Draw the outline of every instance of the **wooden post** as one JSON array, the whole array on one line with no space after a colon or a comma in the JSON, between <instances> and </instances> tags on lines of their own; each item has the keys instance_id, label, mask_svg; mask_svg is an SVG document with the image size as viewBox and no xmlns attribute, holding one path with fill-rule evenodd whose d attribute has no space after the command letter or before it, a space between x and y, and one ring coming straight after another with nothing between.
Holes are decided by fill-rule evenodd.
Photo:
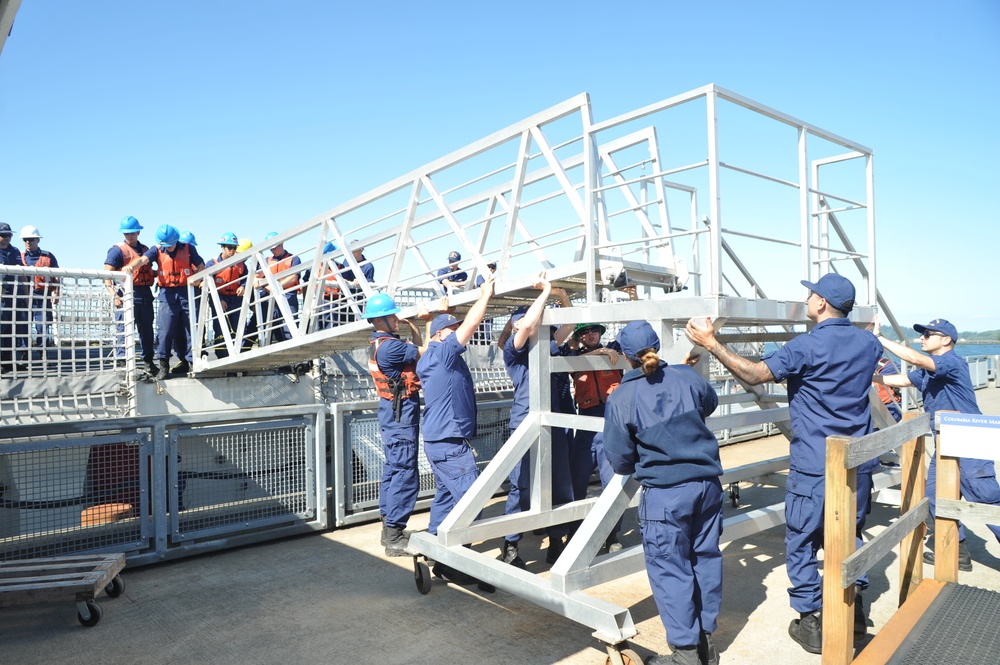
<instances>
[{"instance_id":1,"label":"wooden post","mask_svg":"<svg viewBox=\"0 0 1000 665\"><path fill-rule=\"evenodd\" d=\"M926 492L925 437L921 436L904 444L900 456L902 468L901 501L900 513L905 514L924 498ZM902 605L923 579L923 568L922 549L927 525L922 522L920 526L905 536L900 543L900 580L899 605ZM907 420L917 417L915 413L906 413L903 418Z\"/></svg>"},{"instance_id":2,"label":"wooden post","mask_svg":"<svg viewBox=\"0 0 1000 665\"><path fill-rule=\"evenodd\" d=\"M958 520L936 517L934 533L935 567L935 579L944 582L958 583L958 559L959 539ZM942 434L938 432L935 452L936 460L936 493L938 498L958 499L960 494L959 458L941 457Z\"/></svg>"},{"instance_id":3,"label":"wooden post","mask_svg":"<svg viewBox=\"0 0 1000 665\"><path fill-rule=\"evenodd\" d=\"M853 659L853 622L855 593L854 584L843 587L843 563L846 557L855 552L857 497L857 470L846 468L848 446L852 439L845 437L827 437L824 519L824 571L823 580L822 643L823 665L849 665Z\"/></svg>"}]
</instances>

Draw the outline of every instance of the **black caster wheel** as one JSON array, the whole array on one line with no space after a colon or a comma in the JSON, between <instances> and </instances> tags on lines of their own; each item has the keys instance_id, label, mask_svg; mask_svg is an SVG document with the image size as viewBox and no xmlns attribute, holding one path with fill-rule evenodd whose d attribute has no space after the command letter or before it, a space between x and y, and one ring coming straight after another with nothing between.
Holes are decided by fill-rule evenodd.
<instances>
[{"instance_id":1,"label":"black caster wheel","mask_svg":"<svg viewBox=\"0 0 1000 665\"><path fill-rule=\"evenodd\" d=\"M636 652L631 649L621 649L619 653L625 665L643 665L643 662ZM612 660L610 654L606 660L606 665L612 665Z\"/></svg>"},{"instance_id":2,"label":"black caster wheel","mask_svg":"<svg viewBox=\"0 0 1000 665\"><path fill-rule=\"evenodd\" d=\"M120 576L116 575L105 588L105 592L109 598L116 598L122 595L125 589L125 583Z\"/></svg>"},{"instance_id":3,"label":"black caster wheel","mask_svg":"<svg viewBox=\"0 0 1000 665\"><path fill-rule=\"evenodd\" d=\"M738 508L740 503L740 489L737 483L730 484L729 492L731 504L733 508Z\"/></svg>"},{"instance_id":4,"label":"black caster wheel","mask_svg":"<svg viewBox=\"0 0 1000 665\"><path fill-rule=\"evenodd\" d=\"M479 581L477 584L477 588L481 591L488 593L493 593L496 591L496 587L493 585L483 581Z\"/></svg>"},{"instance_id":5,"label":"black caster wheel","mask_svg":"<svg viewBox=\"0 0 1000 665\"><path fill-rule=\"evenodd\" d=\"M417 589L421 595L426 595L431 590L432 582L431 572L427 564L414 560L414 578Z\"/></svg>"},{"instance_id":6,"label":"black caster wheel","mask_svg":"<svg viewBox=\"0 0 1000 665\"><path fill-rule=\"evenodd\" d=\"M93 600L89 600L84 603L78 603L78 619L81 624L87 627L93 627L102 619L103 612L97 602ZM79 605L83 605L82 609Z\"/></svg>"}]
</instances>

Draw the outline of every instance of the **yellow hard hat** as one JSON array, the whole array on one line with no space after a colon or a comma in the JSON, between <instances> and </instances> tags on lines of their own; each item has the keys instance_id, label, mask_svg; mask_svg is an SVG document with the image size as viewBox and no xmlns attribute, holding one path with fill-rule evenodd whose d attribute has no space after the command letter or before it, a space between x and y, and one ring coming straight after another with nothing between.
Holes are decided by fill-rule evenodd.
<instances>
[{"instance_id":1,"label":"yellow hard hat","mask_svg":"<svg viewBox=\"0 0 1000 665\"><path fill-rule=\"evenodd\" d=\"M248 250L252 247L253 243L249 238L241 238L238 243L237 250L239 252L243 252Z\"/></svg>"}]
</instances>

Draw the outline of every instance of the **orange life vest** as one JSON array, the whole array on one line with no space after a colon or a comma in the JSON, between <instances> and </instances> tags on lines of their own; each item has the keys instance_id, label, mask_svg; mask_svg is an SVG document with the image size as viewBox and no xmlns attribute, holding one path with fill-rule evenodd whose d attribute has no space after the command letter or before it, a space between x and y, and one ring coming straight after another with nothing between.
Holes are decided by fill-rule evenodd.
<instances>
[{"instance_id":1,"label":"orange life vest","mask_svg":"<svg viewBox=\"0 0 1000 665\"><path fill-rule=\"evenodd\" d=\"M245 263L237 263L214 274L214 281L218 288L219 294L229 296L236 295L238 290L241 285L240 281L247 273L247 269ZM223 260L220 254L219 263Z\"/></svg>"},{"instance_id":2,"label":"orange life vest","mask_svg":"<svg viewBox=\"0 0 1000 665\"><path fill-rule=\"evenodd\" d=\"M58 278L39 275L34 275L34 293L43 293L47 291L50 293L57 291L57 286ZM22 262L24 266L42 268L51 267L52 263L48 254L42 252L33 266L30 266L27 260L28 256L26 251L22 255Z\"/></svg>"},{"instance_id":3,"label":"orange life vest","mask_svg":"<svg viewBox=\"0 0 1000 665\"><path fill-rule=\"evenodd\" d=\"M383 336L371 340L368 355L368 367L374 381L378 395L383 399L396 400L398 396L404 399L415 395L421 388L420 381L416 373L416 363L408 363L402 368L400 379L393 380L386 376L379 367L377 361L377 352L380 345L386 340L392 338Z\"/></svg>"},{"instance_id":4,"label":"orange life vest","mask_svg":"<svg viewBox=\"0 0 1000 665\"><path fill-rule=\"evenodd\" d=\"M332 269L329 269L324 276L324 294L326 298L331 300L339 298L340 294L340 288L336 278L336 271ZM340 265L336 264L338 269L340 269Z\"/></svg>"},{"instance_id":5,"label":"orange life vest","mask_svg":"<svg viewBox=\"0 0 1000 665\"><path fill-rule=\"evenodd\" d=\"M179 244L174 257L170 257L168 253L158 248L158 267L157 282L160 287L178 287L186 285L188 277L192 274L193 270L190 259L189 246L185 244Z\"/></svg>"},{"instance_id":6,"label":"orange life vest","mask_svg":"<svg viewBox=\"0 0 1000 665\"><path fill-rule=\"evenodd\" d=\"M900 402L901 396L898 389L879 383L876 384L878 394L882 402L887 405L896 402ZM882 369L889 364L889 360L884 357L878 361L877 368L877 372L881 373Z\"/></svg>"},{"instance_id":7,"label":"orange life vest","mask_svg":"<svg viewBox=\"0 0 1000 665\"><path fill-rule=\"evenodd\" d=\"M267 261L269 269L272 274L276 275L292 267L292 262L295 256L290 253L286 252L282 258L278 259L272 255L267 257ZM293 282L286 287L282 287L286 290L293 288L299 284L299 274L295 272Z\"/></svg>"},{"instance_id":8,"label":"orange life vest","mask_svg":"<svg viewBox=\"0 0 1000 665\"><path fill-rule=\"evenodd\" d=\"M123 265L127 265L133 260L148 251L148 247L140 243L138 245L138 250L130 245L126 242L121 242L118 246L123 255ZM133 286L152 286L154 279L154 275L152 269L149 265L144 265L133 273Z\"/></svg>"},{"instance_id":9,"label":"orange life vest","mask_svg":"<svg viewBox=\"0 0 1000 665\"><path fill-rule=\"evenodd\" d=\"M574 384L574 398L578 408L583 409L595 407L606 402L609 395L620 385L623 375L622 370L590 370L592 371L576 372L572 373Z\"/></svg>"}]
</instances>

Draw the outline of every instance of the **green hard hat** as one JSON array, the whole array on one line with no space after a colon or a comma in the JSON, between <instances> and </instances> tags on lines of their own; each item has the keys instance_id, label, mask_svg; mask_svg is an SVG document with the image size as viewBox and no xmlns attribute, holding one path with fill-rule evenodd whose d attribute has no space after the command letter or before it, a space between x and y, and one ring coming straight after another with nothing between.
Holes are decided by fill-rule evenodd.
<instances>
[{"instance_id":1,"label":"green hard hat","mask_svg":"<svg viewBox=\"0 0 1000 665\"><path fill-rule=\"evenodd\" d=\"M573 333L574 338L577 338L581 332L592 328L596 328L602 336L606 332L606 328L604 325L592 323L580 323L575 326Z\"/></svg>"}]
</instances>

